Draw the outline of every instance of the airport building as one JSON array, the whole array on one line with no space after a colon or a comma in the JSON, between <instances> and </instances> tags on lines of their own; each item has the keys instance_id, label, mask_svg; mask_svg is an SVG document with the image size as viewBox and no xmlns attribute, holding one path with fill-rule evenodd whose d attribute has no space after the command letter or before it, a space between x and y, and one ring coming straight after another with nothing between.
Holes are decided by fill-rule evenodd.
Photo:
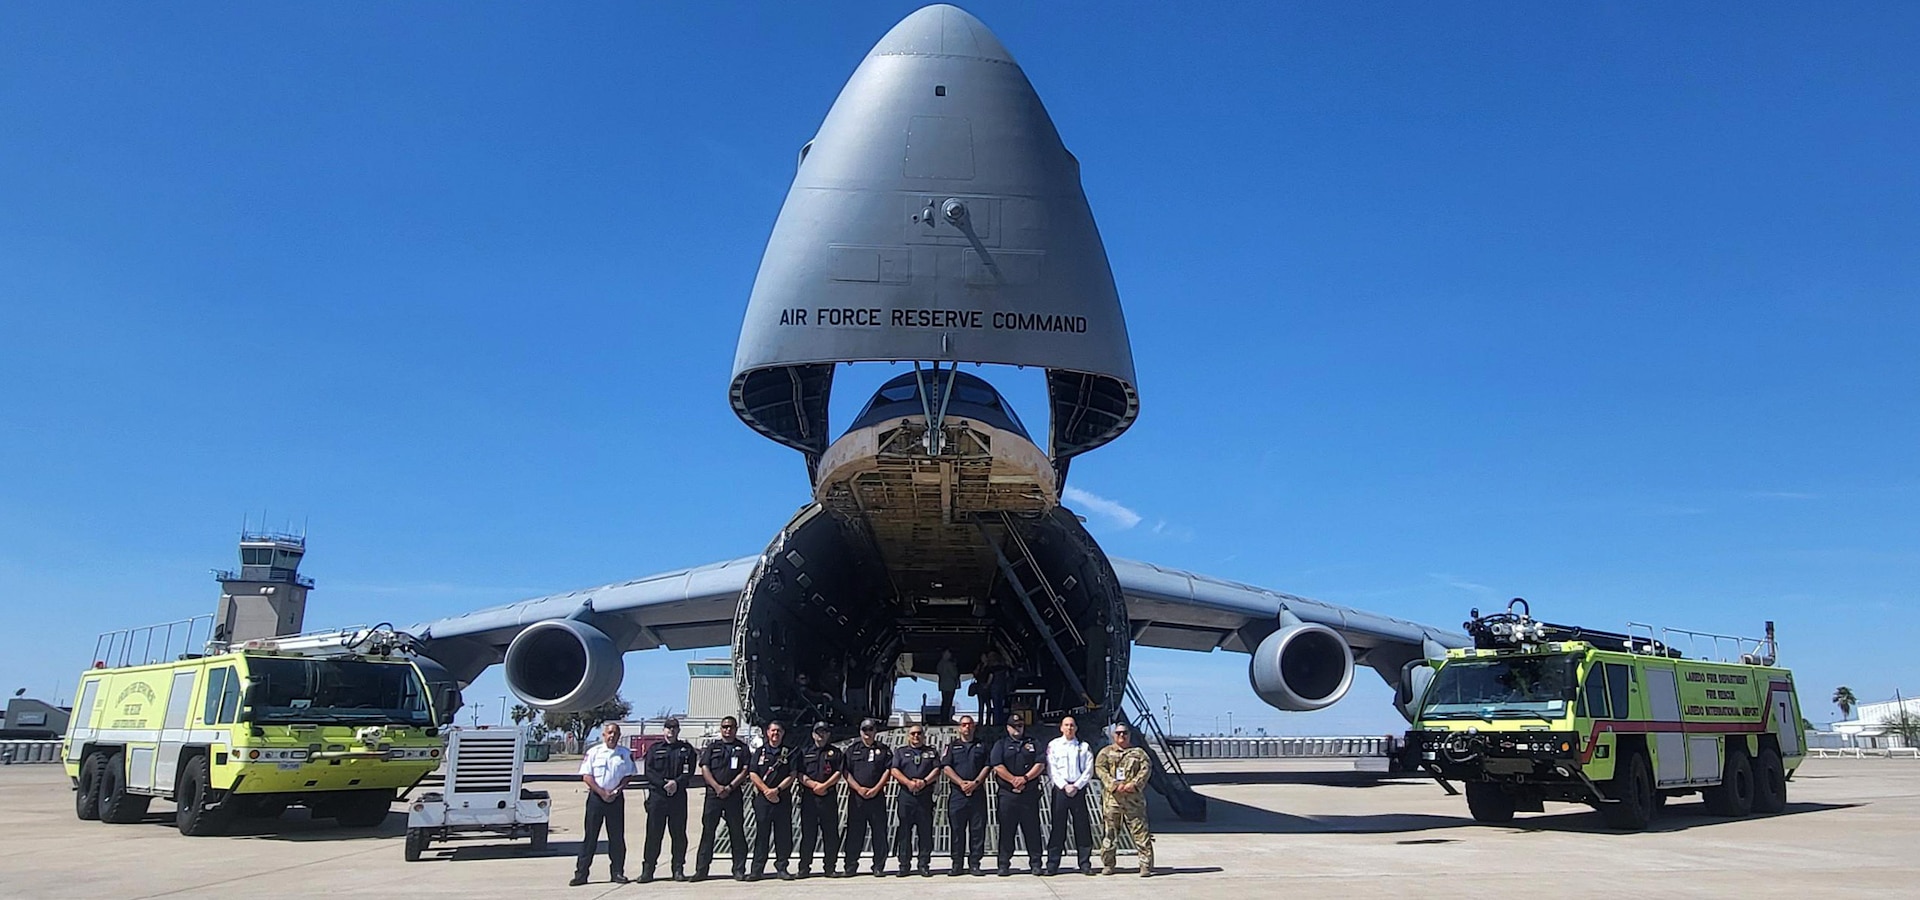
<instances>
[{"instance_id":1,"label":"airport building","mask_svg":"<svg viewBox=\"0 0 1920 900\"><path fill-rule=\"evenodd\" d=\"M1854 719L1832 723L1831 733L1839 737L1841 746L1868 749L1882 749L1915 746L1890 727L1904 717L1920 723L1920 698L1895 698L1890 700L1861 704L1855 708Z\"/></svg>"}]
</instances>

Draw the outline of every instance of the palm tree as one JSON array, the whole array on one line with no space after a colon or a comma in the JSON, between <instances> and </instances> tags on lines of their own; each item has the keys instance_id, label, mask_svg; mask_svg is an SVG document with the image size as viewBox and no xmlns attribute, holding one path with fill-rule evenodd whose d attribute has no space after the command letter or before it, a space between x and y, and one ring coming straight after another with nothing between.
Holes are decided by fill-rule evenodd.
<instances>
[{"instance_id":1,"label":"palm tree","mask_svg":"<svg viewBox=\"0 0 1920 900\"><path fill-rule=\"evenodd\" d=\"M1848 687L1843 685L1835 689L1831 701L1840 709L1843 719L1848 718L1853 710L1857 705L1857 699L1853 691Z\"/></svg>"}]
</instances>

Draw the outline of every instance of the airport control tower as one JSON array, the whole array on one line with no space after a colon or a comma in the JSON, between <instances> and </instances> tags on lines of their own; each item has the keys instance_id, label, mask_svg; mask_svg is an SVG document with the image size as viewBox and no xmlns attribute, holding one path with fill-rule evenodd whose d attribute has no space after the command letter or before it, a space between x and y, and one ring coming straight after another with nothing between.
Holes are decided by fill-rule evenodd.
<instances>
[{"instance_id":1,"label":"airport control tower","mask_svg":"<svg viewBox=\"0 0 1920 900\"><path fill-rule=\"evenodd\" d=\"M214 622L214 639L233 643L301 632L308 592L315 586L313 580L297 573L304 552L305 536L282 533L242 531L239 544L241 565L238 571L214 570L222 589Z\"/></svg>"}]
</instances>

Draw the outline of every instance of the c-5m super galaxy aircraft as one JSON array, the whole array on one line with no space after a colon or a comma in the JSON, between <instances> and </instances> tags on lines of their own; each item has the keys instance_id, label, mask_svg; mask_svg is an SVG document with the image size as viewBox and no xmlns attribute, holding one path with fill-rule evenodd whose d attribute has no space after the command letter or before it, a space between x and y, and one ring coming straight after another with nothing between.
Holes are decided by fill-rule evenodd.
<instances>
[{"instance_id":1,"label":"c-5m super galaxy aircraft","mask_svg":"<svg viewBox=\"0 0 1920 900\"><path fill-rule=\"evenodd\" d=\"M1264 702L1283 710L1319 710L1344 696L1358 664L1374 669L1406 698L1420 685L1424 662L1468 641L1464 635L1272 591L1107 556L1060 499L1072 460L1121 436L1140 412L1130 344L1106 254L1071 155L1023 71L982 22L946 5L919 9L886 34L858 67L813 138L799 148L797 173L764 253L740 334L729 398L748 427L803 454L813 497L759 555L516 603L417 626L423 650L459 686L502 661L510 690L534 707L563 710L592 707L616 693L626 651L731 646L741 707L751 722L826 723L846 734L865 716L887 717L901 672L932 676L942 649L952 649L963 672L993 650L1021 675L1024 701L1043 719L1070 712L1104 724L1125 697L1131 646L1248 652L1251 687ZM989 380L957 370L960 363L1044 368L1049 407L1044 449ZM827 414L836 366L860 362L913 363L913 371L885 383L836 439Z\"/></svg>"}]
</instances>

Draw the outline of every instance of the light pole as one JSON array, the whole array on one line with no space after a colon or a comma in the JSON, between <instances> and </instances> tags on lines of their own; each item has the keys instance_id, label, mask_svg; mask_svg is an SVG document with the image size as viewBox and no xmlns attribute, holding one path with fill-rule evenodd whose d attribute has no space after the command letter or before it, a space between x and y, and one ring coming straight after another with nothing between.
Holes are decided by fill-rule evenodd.
<instances>
[{"instance_id":1,"label":"light pole","mask_svg":"<svg viewBox=\"0 0 1920 900\"><path fill-rule=\"evenodd\" d=\"M1174 729L1174 722L1173 715L1171 711L1171 697L1170 693L1164 693L1163 710L1167 720L1166 733L1170 736L1177 733Z\"/></svg>"},{"instance_id":2,"label":"light pole","mask_svg":"<svg viewBox=\"0 0 1920 900\"><path fill-rule=\"evenodd\" d=\"M1226 713L1228 721L1228 733L1231 737L1235 732L1232 723L1232 718L1233 714L1231 710Z\"/></svg>"},{"instance_id":3,"label":"light pole","mask_svg":"<svg viewBox=\"0 0 1920 900\"><path fill-rule=\"evenodd\" d=\"M500 704L500 716L499 725L504 727L506 723L506 717L507 707L505 702L506 698L504 694L499 696Z\"/></svg>"},{"instance_id":4,"label":"light pole","mask_svg":"<svg viewBox=\"0 0 1920 900\"><path fill-rule=\"evenodd\" d=\"M470 712L471 724L477 728L478 724L479 713L484 704L476 703L469 706Z\"/></svg>"}]
</instances>

